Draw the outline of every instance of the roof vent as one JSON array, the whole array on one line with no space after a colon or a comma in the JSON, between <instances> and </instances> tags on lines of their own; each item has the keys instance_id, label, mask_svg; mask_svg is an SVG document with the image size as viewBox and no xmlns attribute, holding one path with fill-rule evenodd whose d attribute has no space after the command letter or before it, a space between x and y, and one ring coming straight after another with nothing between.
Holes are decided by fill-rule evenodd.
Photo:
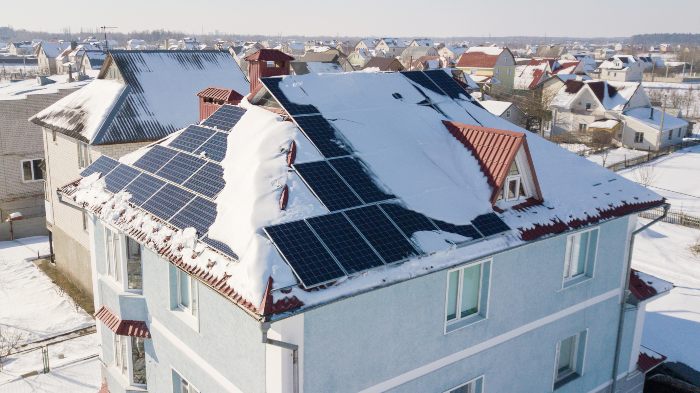
<instances>
[{"instance_id":1,"label":"roof vent","mask_svg":"<svg viewBox=\"0 0 700 393\"><path fill-rule=\"evenodd\" d=\"M402 95L400 93L396 92L397 93L393 93L392 96L396 99L403 99Z\"/></svg>"}]
</instances>

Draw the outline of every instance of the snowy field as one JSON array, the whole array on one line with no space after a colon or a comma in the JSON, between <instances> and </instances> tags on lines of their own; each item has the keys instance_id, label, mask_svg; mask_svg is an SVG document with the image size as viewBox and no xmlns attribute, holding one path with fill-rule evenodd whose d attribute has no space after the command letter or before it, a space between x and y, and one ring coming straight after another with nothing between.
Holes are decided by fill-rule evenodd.
<instances>
[{"instance_id":1,"label":"snowy field","mask_svg":"<svg viewBox=\"0 0 700 393\"><path fill-rule=\"evenodd\" d=\"M48 374L40 374L23 379L19 379L5 384L0 384L0 393L94 393L98 391L100 387L100 360L95 357L90 359L54 368Z\"/></svg>"},{"instance_id":2,"label":"snowy field","mask_svg":"<svg viewBox=\"0 0 700 393\"><path fill-rule=\"evenodd\" d=\"M587 159L596 163L602 166L608 166L646 155L648 152L621 147L608 150L606 154L600 153L592 154L586 157ZM583 144L560 144L560 146L574 153L578 153L589 149L589 147Z\"/></svg>"},{"instance_id":3,"label":"snowy field","mask_svg":"<svg viewBox=\"0 0 700 393\"><path fill-rule=\"evenodd\" d=\"M673 283L675 287L670 293L648 304L644 330L643 345L668 357L669 361L680 361L700 371L700 255L694 255L688 247L700 241L700 230L685 227L667 223L660 222L636 236L632 267ZM640 219L640 225L649 221Z\"/></svg>"},{"instance_id":4,"label":"snowy field","mask_svg":"<svg viewBox=\"0 0 700 393\"><path fill-rule=\"evenodd\" d=\"M666 198L672 204L671 209L680 210L691 215L700 216L700 145L680 150L655 160L650 163L620 171L619 174L633 181L640 182L640 178L646 177L650 178L650 188Z\"/></svg>"}]
</instances>

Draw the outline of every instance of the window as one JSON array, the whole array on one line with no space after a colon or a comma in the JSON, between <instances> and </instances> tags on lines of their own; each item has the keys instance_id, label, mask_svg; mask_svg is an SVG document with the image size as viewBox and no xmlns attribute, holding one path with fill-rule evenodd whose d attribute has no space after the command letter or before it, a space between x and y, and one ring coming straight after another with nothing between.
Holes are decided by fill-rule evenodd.
<instances>
[{"instance_id":1,"label":"window","mask_svg":"<svg viewBox=\"0 0 700 393\"><path fill-rule=\"evenodd\" d=\"M132 384L144 385L147 383L146 372L145 352L144 345L144 339L139 337L131 337L131 354L132 376Z\"/></svg>"},{"instance_id":2,"label":"window","mask_svg":"<svg viewBox=\"0 0 700 393\"><path fill-rule=\"evenodd\" d=\"M115 359L114 363L117 368L123 375L127 376L128 360L128 336L125 336L114 334L114 349Z\"/></svg>"},{"instance_id":3,"label":"window","mask_svg":"<svg viewBox=\"0 0 700 393\"><path fill-rule=\"evenodd\" d=\"M587 124L583 123L580 123L579 126L579 131L586 131L587 127Z\"/></svg>"},{"instance_id":4,"label":"window","mask_svg":"<svg viewBox=\"0 0 700 393\"><path fill-rule=\"evenodd\" d=\"M447 277L446 323L451 326L446 329L451 330L456 327L460 327L485 317L486 313L488 282L490 267L489 261L484 261L461 268L449 271Z\"/></svg>"},{"instance_id":5,"label":"window","mask_svg":"<svg viewBox=\"0 0 700 393\"><path fill-rule=\"evenodd\" d=\"M681 136L682 128L679 128L678 131L678 135L676 135L680 138Z\"/></svg>"},{"instance_id":6,"label":"window","mask_svg":"<svg viewBox=\"0 0 700 393\"><path fill-rule=\"evenodd\" d=\"M586 110L590 110L591 108L591 103L586 103L585 106Z\"/></svg>"},{"instance_id":7,"label":"window","mask_svg":"<svg viewBox=\"0 0 700 393\"><path fill-rule=\"evenodd\" d=\"M193 280L190 275L183 271L184 270L177 269L177 306L182 310L196 317L197 315L197 295L196 280Z\"/></svg>"},{"instance_id":8,"label":"window","mask_svg":"<svg viewBox=\"0 0 700 393\"><path fill-rule=\"evenodd\" d=\"M453 388L444 393L483 393L483 376L479 377L474 379L468 382Z\"/></svg>"},{"instance_id":9,"label":"window","mask_svg":"<svg viewBox=\"0 0 700 393\"><path fill-rule=\"evenodd\" d=\"M510 118L511 114L511 110L509 108L506 112L506 118Z\"/></svg>"},{"instance_id":10,"label":"window","mask_svg":"<svg viewBox=\"0 0 700 393\"><path fill-rule=\"evenodd\" d=\"M118 233L106 227L105 228L105 254L107 265L107 275L109 276L117 282L122 282L121 277L122 273L121 268L121 254L119 245L120 241Z\"/></svg>"},{"instance_id":11,"label":"window","mask_svg":"<svg viewBox=\"0 0 700 393\"><path fill-rule=\"evenodd\" d=\"M634 141L636 143L643 143L644 137L644 133L642 132L635 132Z\"/></svg>"},{"instance_id":12,"label":"window","mask_svg":"<svg viewBox=\"0 0 700 393\"><path fill-rule=\"evenodd\" d=\"M511 201L516 200L525 195L524 188L521 180L521 176L517 167L517 166L514 160L509 170L503 190L503 198L507 201Z\"/></svg>"},{"instance_id":13,"label":"window","mask_svg":"<svg viewBox=\"0 0 700 393\"><path fill-rule=\"evenodd\" d=\"M266 67L269 68L275 68L276 66L276 65L275 61L266 61Z\"/></svg>"},{"instance_id":14,"label":"window","mask_svg":"<svg viewBox=\"0 0 700 393\"><path fill-rule=\"evenodd\" d=\"M668 140L672 140L673 134L673 130L669 130L668 139Z\"/></svg>"},{"instance_id":15,"label":"window","mask_svg":"<svg viewBox=\"0 0 700 393\"><path fill-rule=\"evenodd\" d=\"M557 344L555 362L555 367L554 390L573 380L583 374L583 363L585 351L585 345L587 332L583 331L572 336L570 336L562 340Z\"/></svg>"},{"instance_id":16,"label":"window","mask_svg":"<svg viewBox=\"0 0 700 393\"><path fill-rule=\"evenodd\" d=\"M575 279L582 278L591 277L597 249L598 229L583 231L567 236L564 273L564 282L570 282Z\"/></svg>"},{"instance_id":17,"label":"window","mask_svg":"<svg viewBox=\"0 0 700 393\"><path fill-rule=\"evenodd\" d=\"M138 290L142 289L142 279L141 248L139 243L129 237L126 237L127 272L127 288L131 290Z\"/></svg>"},{"instance_id":18,"label":"window","mask_svg":"<svg viewBox=\"0 0 700 393\"><path fill-rule=\"evenodd\" d=\"M44 170L43 172L44 160L42 159L34 159L30 160L24 160L21 162L22 166L22 177L24 182L40 181L44 179Z\"/></svg>"},{"instance_id":19,"label":"window","mask_svg":"<svg viewBox=\"0 0 700 393\"><path fill-rule=\"evenodd\" d=\"M139 337L126 336L114 334L114 364L121 374L127 378L130 385L147 385L144 339Z\"/></svg>"},{"instance_id":20,"label":"window","mask_svg":"<svg viewBox=\"0 0 700 393\"><path fill-rule=\"evenodd\" d=\"M80 169L87 167L92 161L89 147L90 146L83 142L77 142L78 158L78 163Z\"/></svg>"},{"instance_id":21,"label":"window","mask_svg":"<svg viewBox=\"0 0 700 393\"><path fill-rule=\"evenodd\" d=\"M196 388L188 381L180 375L173 369L173 393L200 393L200 391Z\"/></svg>"}]
</instances>

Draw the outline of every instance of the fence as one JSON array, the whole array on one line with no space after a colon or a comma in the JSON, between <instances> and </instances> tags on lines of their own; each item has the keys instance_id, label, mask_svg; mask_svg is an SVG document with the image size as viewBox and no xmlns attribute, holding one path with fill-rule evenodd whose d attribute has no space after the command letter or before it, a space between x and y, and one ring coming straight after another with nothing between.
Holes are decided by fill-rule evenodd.
<instances>
[{"instance_id":1,"label":"fence","mask_svg":"<svg viewBox=\"0 0 700 393\"><path fill-rule=\"evenodd\" d=\"M647 154L637 157L614 163L605 167L613 171L617 171L651 161L659 157L664 156L684 148L692 146L700 145L700 141L696 140L688 140L675 145L668 146L657 151L648 151Z\"/></svg>"},{"instance_id":2,"label":"fence","mask_svg":"<svg viewBox=\"0 0 700 393\"><path fill-rule=\"evenodd\" d=\"M700 229L700 217L691 216L681 211L671 209L661 221L678 225ZM661 217L663 214L663 208L655 208L639 213L640 218L655 219Z\"/></svg>"}]
</instances>

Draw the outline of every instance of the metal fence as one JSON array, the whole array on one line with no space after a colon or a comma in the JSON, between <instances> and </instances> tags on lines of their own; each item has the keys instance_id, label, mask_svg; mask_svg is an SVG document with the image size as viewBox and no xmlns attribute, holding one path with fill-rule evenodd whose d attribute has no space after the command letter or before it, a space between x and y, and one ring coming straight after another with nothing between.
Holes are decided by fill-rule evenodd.
<instances>
[{"instance_id":1,"label":"metal fence","mask_svg":"<svg viewBox=\"0 0 700 393\"><path fill-rule=\"evenodd\" d=\"M696 140L688 140L674 145L668 146L657 151L649 151L644 155L628 159L608 165L605 167L613 171L620 171L620 170L638 165L648 162L660 157L665 156L678 150L692 146L700 145L700 141Z\"/></svg>"},{"instance_id":2,"label":"metal fence","mask_svg":"<svg viewBox=\"0 0 700 393\"><path fill-rule=\"evenodd\" d=\"M700 229L700 217L689 215L682 211L670 209L665 217L661 221L678 225ZM655 219L661 217L663 214L663 208L655 208L639 213L640 218Z\"/></svg>"}]
</instances>

